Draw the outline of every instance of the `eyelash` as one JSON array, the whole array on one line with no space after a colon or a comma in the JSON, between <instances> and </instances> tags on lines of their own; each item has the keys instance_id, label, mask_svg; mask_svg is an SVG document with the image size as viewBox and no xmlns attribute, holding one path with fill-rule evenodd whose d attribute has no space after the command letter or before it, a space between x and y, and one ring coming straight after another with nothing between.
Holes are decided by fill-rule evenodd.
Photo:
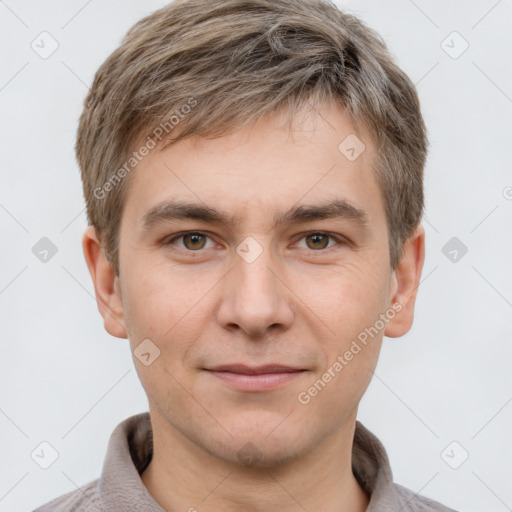
<instances>
[{"instance_id":1,"label":"eyelash","mask_svg":"<svg viewBox=\"0 0 512 512\"><path fill-rule=\"evenodd\" d=\"M338 245L344 245L348 243L346 239L340 236L335 235L328 232L320 231L312 231L302 235L297 241L296 243L305 238L312 235L321 235L326 236L338 242ZM203 236L212 239L209 235L203 232L197 231L184 231L186 232L181 232L174 235L173 234L171 238L167 238L163 241L162 245L168 246L173 245L174 242L188 234L195 234ZM322 249L316 250L310 250L310 252L315 253L324 253L330 250L335 248L337 246L333 246ZM198 253L203 252L203 249L199 249L195 251L181 248L177 248L178 250L182 250L189 253Z\"/></svg>"}]
</instances>

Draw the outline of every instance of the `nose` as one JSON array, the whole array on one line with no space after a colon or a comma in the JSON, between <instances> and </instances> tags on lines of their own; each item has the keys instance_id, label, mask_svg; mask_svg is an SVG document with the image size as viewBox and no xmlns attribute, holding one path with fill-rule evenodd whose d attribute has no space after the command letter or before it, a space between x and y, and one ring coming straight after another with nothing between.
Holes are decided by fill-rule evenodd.
<instances>
[{"instance_id":1,"label":"nose","mask_svg":"<svg viewBox=\"0 0 512 512\"><path fill-rule=\"evenodd\" d=\"M221 302L217 311L217 320L222 327L229 330L240 329L250 337L264 337L275 331L288 329L292 324L294 316L293 295L287 282L286 270L282 264L273 257L270 246L261 240L253 240L246 245L241 244L233 258L233 267L226 275L221 294Z\"/></svg>"}]
</instances>

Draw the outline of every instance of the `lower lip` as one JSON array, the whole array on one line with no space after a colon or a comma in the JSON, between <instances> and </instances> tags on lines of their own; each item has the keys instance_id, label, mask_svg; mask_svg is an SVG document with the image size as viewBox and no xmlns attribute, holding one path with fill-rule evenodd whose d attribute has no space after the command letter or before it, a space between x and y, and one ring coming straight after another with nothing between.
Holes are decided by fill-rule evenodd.
<instances>
[{"instance_id":1,"label":"lower lip","mask_svg":"<svg viewBox=\"0 0 512 512\"><path fill-rule=\"evenodd\" d=\"M255 392L275 389L291 381L304 374L305 371L288 372L257 374L244 374L225 371L207 371L212 375L238 390Z\"/></svg>"}]
</instances>

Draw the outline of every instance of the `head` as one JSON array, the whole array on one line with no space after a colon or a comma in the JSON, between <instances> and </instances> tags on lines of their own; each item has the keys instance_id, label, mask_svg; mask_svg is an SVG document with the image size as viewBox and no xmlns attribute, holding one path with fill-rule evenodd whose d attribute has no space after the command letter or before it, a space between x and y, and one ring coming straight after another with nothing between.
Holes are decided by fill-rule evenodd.
<instances>
[{"instance_id":1,"label":"head","mask_svg":"<svg viewBox=\"0 0 512 512\"><path fill-rule=\"evenodd\" d=\"M212 455L235 462L248 442L257 447L261 464L271 464L297 457L355 418L357 407L375 369L383 336L398 337L409 331L424 254L424 234L420 222L423 206L422 176L428 141L414 86L393 60L381 38L364 23L327 2L316 0L178 0L138 22L97 72L80 120L76 149L82 176L90 226L84 235L84 250L107 332L117 337L129 338L137 370L148 397L153 420L172 428ZM264 393L235 389L212 371L218 366L237 363L255 367L275 363L299 370L290 381ZM144 363L137 355L139 346L149 355Z\"/></svg>"}]
</instances>

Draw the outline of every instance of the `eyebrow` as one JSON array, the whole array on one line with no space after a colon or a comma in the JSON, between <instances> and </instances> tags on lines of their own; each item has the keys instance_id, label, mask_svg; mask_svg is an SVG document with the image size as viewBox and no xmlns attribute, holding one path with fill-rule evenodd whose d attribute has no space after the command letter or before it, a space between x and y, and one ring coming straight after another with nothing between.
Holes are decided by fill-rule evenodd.
<instances>
[{"instance_id":1,"label":"eyebrow","mask_svg":"<svg viewBox=\"0 0 512 512\"><path fill-rule=\"evenodd\" d=\"M200 203L191 203L178 200L169 200L157 204L144 214L141 221L141 230L149 231L159 224L167 221L183 219L197 220L208 223L217 223L232 226L241 222L240 216L230 215ZM272 229L280 225L308 222L326 219L339 219L348 220L366 228L369 223L369 218L367 213L351 204L346 200L338 198L319 205L300 205L291 207L288 211L279 213L274 216L274 222Z\"/></svg>"}]
</instances>

